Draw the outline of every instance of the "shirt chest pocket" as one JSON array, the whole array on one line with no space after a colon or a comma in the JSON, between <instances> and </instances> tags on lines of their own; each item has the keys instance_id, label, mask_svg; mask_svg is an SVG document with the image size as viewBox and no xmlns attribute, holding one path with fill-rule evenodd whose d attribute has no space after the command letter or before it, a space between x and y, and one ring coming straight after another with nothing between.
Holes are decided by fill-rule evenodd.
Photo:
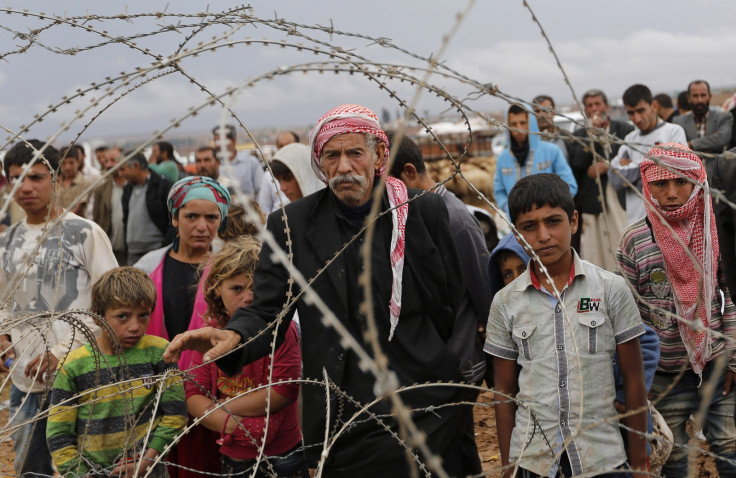
<instances>
[{"instance_id":1,"label":"shirt chest pocket","mask_svg":"<svg viewBox=\"0 0 736 478\"><path fill-rule=\"evenodd\" d=\"M603 314L594 312L587 312L583 314L578 314L579 331L578 336L578 346L583 350L591 354L607 351L612 348L612 332L609 334L610 325L608 320Z\"/></svg>"},{"instance_id":2,"label":"shirt chest pocket","mask_svg":"<svg viewBox=\"0 0 736 478\"><path fill-rule=\"evenodd\" d=\"M514 341L518 348L519 352L526 360L531 361L534 357L534 352L535 352L533 344L534 333L536 329L536 325L532 324L521 324L514 327L512 332Z\"/></svg>"}]
</instances>

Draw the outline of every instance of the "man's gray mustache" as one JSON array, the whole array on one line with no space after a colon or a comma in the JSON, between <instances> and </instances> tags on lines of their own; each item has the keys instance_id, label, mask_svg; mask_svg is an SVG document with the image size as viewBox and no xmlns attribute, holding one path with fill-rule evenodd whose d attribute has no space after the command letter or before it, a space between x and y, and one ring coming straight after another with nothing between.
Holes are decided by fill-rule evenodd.
<instances>
[{"instance_id":1,"label":"man's gray mustache","mask_svg":"<svg viewBox=\"0 0 736 478\"><path fill-rule=\"evenodd\" d=\"M341 175L330 179L329 183L329 187L334 190L338 185L345 183L353 183L358 184L362 187L367 186L367 180L363 176L357 175Z\"/></svg>"}]
</instances>

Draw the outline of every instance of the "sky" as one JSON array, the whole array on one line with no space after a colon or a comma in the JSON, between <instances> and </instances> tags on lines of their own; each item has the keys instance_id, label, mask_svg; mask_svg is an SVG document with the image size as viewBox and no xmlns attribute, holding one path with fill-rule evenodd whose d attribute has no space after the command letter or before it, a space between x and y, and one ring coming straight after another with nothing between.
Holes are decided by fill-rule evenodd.
<instances>
[{"instance_id":1,"label":"sky","mask_svg":"<svg viewBox=\"0 0 736 478\"><path fill-rule=\"evenodd\" d=\"M370 62L392 64L423 79L425 74L405 67L427 67L427 62L371 39L385 38L402 49L425 58L442 53L438 61L476 84L493 84L505 95L528 100L541 93L553 96L559 105L574 102L571 87L579 98L588 88L600 88L616 99L633 83L646 83L654 93L681 91L692 79L705 78L714 87L736 87L736 70L730 65L736 40L736 11L731 0L619 0L615 2L527 0L551 42L570 81L568 85L530 13L521 1L376 0L370 3L349 1L253 0L251 15L262 20L282 19L296 24L297 31L365 57ZM202 17L181 17L172 14L226 11L234 5L224 2L164 1L106 2L76 0L72 2L18 0L0 13L0 128L12 134L75 92L119 75L151 67L156 59L142 50L168 58L182 44L191 50L211 41L221 47L179 59L180 68L216 94L241 85L238 95L223 98L249 129L308 127L334 105L358 102L393 118L401 109L396 100L362 75L292 71L298 65L311 65L330 58L295 46L315 46L313 42L260 22L233 22L228 25L203 24ZM205 106L210 98L180 73L163 68L148 75L164 74L139 86L136 79L126 86L117 81L110 97L101 88L60 107L33 126L26 137L53 138L59 145L81 135L82 139L138 135L145 138L178 122L180 132L206 132L225 114L222 105ZM432 75L427 81L453 98L463 101L467 112L503 110L505 101L485 95L478 95L462 81ZM91 32L64 24L45 28L50 22L20 14L24 11L65 16L89 15ZM420 115L453 115L449 104L423 89L415 105ZM386 87L403 100L412 104L418 89L395 80L386 80ZM114 42L103 45L102 31L114 38L144 35L133 40L140 51ZM166 14L125 19L115 18L119 14L152 13L158 11ZM38 29L33 44L15 34ZM252 39L285 42L285 47L246 41ZM258 78L274 70L283 73L268 81ZM74 56L53 52L76 47ZM333 34L310 26L333 26ZM456 16L467 6L468 11L458 25ZM364 35L370 39L343 35L338 32ZM188 115L191 108L197 109L197 116Z\"/></svg>"}]
</instances>

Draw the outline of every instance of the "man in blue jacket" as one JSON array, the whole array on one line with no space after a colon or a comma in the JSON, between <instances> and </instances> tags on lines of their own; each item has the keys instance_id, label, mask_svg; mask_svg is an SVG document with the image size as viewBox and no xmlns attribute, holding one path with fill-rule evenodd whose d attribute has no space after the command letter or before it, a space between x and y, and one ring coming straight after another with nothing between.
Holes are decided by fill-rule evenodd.
<instances>
[{"instance_id":1,"label":"man in blue jacket","mask_svg":"<svg viewBox=\"0 0 736 478\"><path fill-rule=\"evenodd\" d=\"M494 181L494 196L497 206L502 209L508 214L507 200L508 194L516 182L520 179L530 175L544 172L557 174L569 185L571 193L574 197L577 192L577 184L574 178L572 171L559 147L555 144L543 141L539 135L539 130L536 117L529 113L529 109L519 104L512 104L507 111L506 123L508 127L506 134L508 147L498 156Z\"/></svg>"}]
</instances>

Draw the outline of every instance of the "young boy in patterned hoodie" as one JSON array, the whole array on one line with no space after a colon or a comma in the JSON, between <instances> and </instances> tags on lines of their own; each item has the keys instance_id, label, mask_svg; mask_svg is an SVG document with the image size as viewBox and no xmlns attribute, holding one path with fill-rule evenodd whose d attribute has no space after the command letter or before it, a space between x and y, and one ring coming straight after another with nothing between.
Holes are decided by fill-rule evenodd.
<instances>
[{"instance_id":1,"label":"young boy in patterned hoodie","mask_svg":"<svg viewBox=\"0 0 736 478\"><path fill-rule=\"evenodd\" d=\"M155 285L145 273L132 267L120 267L107 272L93 285L91 311L103 318L101 325L103 332L94 343L89 342L71 352L61 366L54 382L47 428L47 442L55 465L63 476L81 476L89 474L144 476L155 460L185 427L187 420L183 386L180 379L170 374L178 366L163 362L162 355L168 343L165 339L145 334L156 299ZM162 459L148 476L159 477L168 476Z\"/></svg>"}]
</instances>

